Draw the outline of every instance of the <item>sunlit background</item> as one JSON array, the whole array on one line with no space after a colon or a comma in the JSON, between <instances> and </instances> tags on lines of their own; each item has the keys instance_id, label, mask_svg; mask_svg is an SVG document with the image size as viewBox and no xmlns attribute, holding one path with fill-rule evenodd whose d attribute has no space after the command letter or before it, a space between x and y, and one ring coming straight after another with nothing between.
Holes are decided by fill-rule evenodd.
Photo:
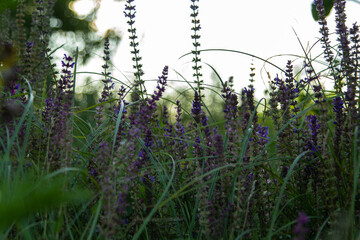
<instances>
[{"instance_id":1,"label":"sunlit background","mask_svg":"<svg viewBox=\"0 0 360 240\"><path fill-rule=\"evenodd\" d=\"M287 60L295 60L294 69L300 69L303 65L304 48L307 52L312 47L310 55L313 59L322 52L320 43L313 46L318 40L320 36L318 23L313 20L311 13L311 0L253 0L249 1L229 0L200 0L199 5L199 16L201 27L200 49L224 49L240 51L268 60L281 68L285 67ZM142 59L145 80L156 80L165 65L170 66L169 80L183 80L176 71L188 80L193 82L191 55L178 59L192 50L190 7L191 1L187 0L135 0L136 14L135 22L139 43L140 55ZM70 8L80 16L84 16L100 3L99 9L92 26L98 35L103 35L110 30L121 35L122 39L112 58L113 69L111 74L122 81L127 82L132 79L133 72L126 21L124 14L125 1L105 0L100 1L90 0L78 0L70 4ZM282 74L279 70L254 57L237 53L217 51L201 53L201 59L215 68L224 81L233 75L236 91L248 85L251 63L255 68L255 86L257 90L256 96L258 99L264 96L264 91L268 86L269 77L274 78L277 73ZM94 56L85 66L81 66L79 71L101 72L102 58L101 51L94 51ZM348 18L347 24L348 28L355 22L360 20L360 4L348 1L346 10ZM212 70L203 63L203 71L205 83L213 84ZM90 76L92 81L99 81L102 77L93 75L79 74L78 87L83 84L85 78ZM328 19L330 32L335 32L334 9ZM78 43L70 42L63 38L58 38L57 44L68 44L75 45ZM149 81L146 86L150 91L155 85L155 81ZM176 83L169 83L173 87L178 87ZM321 62L316 66L321 70ZM332 44L337 43L332 38ZM330 81L327 86L333 86Z\"/></svg>"}]
</instances>

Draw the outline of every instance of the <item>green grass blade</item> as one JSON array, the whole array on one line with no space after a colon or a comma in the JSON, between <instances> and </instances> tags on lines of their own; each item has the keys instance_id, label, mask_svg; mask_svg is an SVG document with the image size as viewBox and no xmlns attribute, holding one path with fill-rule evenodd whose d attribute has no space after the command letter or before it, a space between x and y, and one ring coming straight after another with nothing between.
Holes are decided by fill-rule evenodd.
<instances>
[{"instance_id":1,"label":"green grass blade","mask_svg":"<svg viewBox=\"0 0 360 240\"><path fill-rule=\"evenodd\" d=\"M271 222L266 239L269 240L271 240L273 235L273 229L277 218L282 196L283 196L286 186L293 172L296 165L302 157L306 155L306 154L311 151L306 151L297 156L295 160L293 162L289 169L282 185L280 191L279 195L277 199L275 207L272 214L271 221Z\"/></svg>"},{"instance_id":2,"label":"green grass blade","mask_svg":"<svg viewBox=\"0 0 360 240\"><path fill-rule=\"evenodd\" d=\"M145 219L140 228L135 235L134 234L133 240L137 240L138 239L153 215L159 208L160 205L162 201L168 193L170 187L174 178L175 174L175 163L173 159L172 160L173 166L172 170L172 174L170 179L167 185L162 194L158 200L154 207L149 214Z\"/></svg>"},{"instance_id":3,"label":"green grass blade","mask_svg":"<svg viewBox=\"0 0 360 240\"><path fill-rule=\"evenodd\" d=\"M93 235L95 231L96 224L99 217L102 204L102 197L101 197L98 202L98 205L96 209L95 215L92 222L88 237L87 236L87 240L91 240L93 239Z\"/></svg>"}]
</instances>

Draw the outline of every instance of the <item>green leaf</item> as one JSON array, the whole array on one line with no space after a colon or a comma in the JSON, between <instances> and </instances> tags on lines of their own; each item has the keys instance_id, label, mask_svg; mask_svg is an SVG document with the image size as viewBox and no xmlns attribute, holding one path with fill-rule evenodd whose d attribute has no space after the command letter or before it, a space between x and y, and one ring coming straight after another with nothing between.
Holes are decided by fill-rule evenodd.
<instances>
[{"instance_id":1,"label":"green leaf","mask_svg":"<svg viewBox=\"0 0 360 240\"><path fill-rule=\"evenodd\" d=\"M333 0L323 0L323 2L325 10L325 17L329 16L330 13L333 7ZM318 13L314 4L315 3L312 3L311 8L313 18L315 21L319 21L319 18Z\"/></svg>"},{"instance_id":2,"label":"green leaf","mask_svg":"<svg viewBox=\"0 0 360 240\"><path fill-rule=\"evenodd\" d=\"M4 0L0 1L0 14L4 12L4 11L8 9L12 11L14 11L15 10L17 5L17 1L15 0Z\"/></svg>"},{"instance_id":3,"label":"green leaf","mask_svg":"<svg viewBox=\"0 0 360 240\"><path fill-rule=\"evenodd\" d=\"M18 222L27 217L46 209L49 209L59 207L67 203L79 203L85 200L90 196L89 192L80 190L73 189L71 191L66 188L68 180L63 177L50 178L46 177L40 178L29 175L20 179L16 179L8 181L3 181L0 185L0 230L5 229L15 222ZM57 223L60 225L63 223Z\"/></svg>"}]
</instances>

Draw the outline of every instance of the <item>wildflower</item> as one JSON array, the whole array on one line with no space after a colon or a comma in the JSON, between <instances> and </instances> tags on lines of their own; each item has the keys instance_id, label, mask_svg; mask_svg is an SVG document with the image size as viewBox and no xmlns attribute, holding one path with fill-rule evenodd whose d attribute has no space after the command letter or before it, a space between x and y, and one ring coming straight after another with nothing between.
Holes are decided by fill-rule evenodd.
<instances>
[{"instance_id":1,"label":"wildflower","mask_svg":"<svg viewBox=\"0 0 360 240\"><path fill-rule=\"evenodd\" d=\"M194 154L197 156L202 156L203 152L203 150L201 146L200 147L201 140L199 136L198 135L195 139L195 143L193 145L194 150Z\"/></svg>"},{"instance_id":2,"label":"wildflower","mask_svg":"<svg viewBox=\"0 0 360 240\"><path fill-rule=\"evenodd\" d=\"M104 47L104 51L105 57L104 55L103 59L105 63L102 67L104 71L102 73L104 77L102 81L104 85L103 87L103 91L101 93L101 97L98 101L98 103L102 103L107 101L108 100L109 100L112 95L111 91L114 87L114 82L113 84L112 79L110 76L111 72L108 72L109 65L108 64L110 60L109 42L109 38L105 38ZM104 112L103 114L104 105L101 105L96 108L96 115L95 117L97 126L101 125L104 119L103 118Z\"/></svg>"},{"instance_id":3,"label":"wildflower","mask_svg":"<svg viewBox=\"0 0 360 240\"><path fill-rule=\"evenodd\" d=\"M51 149L49 155L51 161L54 169L60 167L60 164L67 166L69 163L71 150L72 140L71 136L72 126L70 122L71 114L71 106L72 108L74 94L73 89L73 82L71 68L74 68L73 58L64 54L62 65L62 73L56 85L55 93L51 92L50 91L49 96L46 100L46 107L43 115L47 130L47 134L50 134L51 142Z\"/></svg>"},{"instance_id":4,"label":"wildflower","mask_svg":"<svg viewBox=\"0 0 360 240\"><path fill-rule=\"evenodd\" d=\"M201 101L200 96L197 91L195 91L193 103L193 108L192 106L191 112L193 116L196 123L200 123L200 119L202 112L201 105Z\"/></svg>"},{"instance_id":5,"label":"wildflower","mask_svg":"<svg viewBox=\"0 0 360 240\"><path fill-rule=\"evenodd\" d=\"M327 26L327 22L325 18L325 9L323 4L323 0L315 0L314 3L319 16L319 23L321 26L320 32L322 36L321 41L323 45L325 57L328 63L332 64L333 58L333 53L331 49L329 37L329 30Z\"/></svg>"},{"instance_id":6,"label":"wildflower","mask_svg":"<svg viewBox=\"0 0 360 240\"><path fill-rule=\"evenodd\" d=\"M214 142L215 152L216 156L222 156L224 153L223 139L222 135L218 134L214 135Z\"/></svg>"},{"instance_id":7,"label":"wildflower","mask_svg":"<svg viewBox=\"0 0 360 240\"><path fill-rule=\"evenodd\" d=\"M254 89L252 85L249 85L249 89L248 89L245 87L243 91L243 93L246 95L246 99L248 107L251 113L252 112L255 110L254 99Z\"/></svg>"},{"instance_id":8,"label":"wildflower","mask_svg":"<svg viewBox=\"0 0 360 240\"><path fill-rule=\"evenodd\" d=\"M305 213L301 212L297 220L297 225L294 227L293 232L296 236L293 240L305 240L306 238L306 234L309 230L305 227L303 226L310 221L309 220L308 216Z\"/></svg>"},{"instance_id":9,"label":"wildflower","mask_svg":"<svg viewBox=\"0 0 360 240\"><path fill-rule=\"evenodd\" d=\"M181 138L185 132L185 129L181 121L182 121L182 115L181 104L179 100L177 100L176 103L176 111L177 113L175 117L176 117L176 123L175 127L177 135L177 136Z\"/></svg>"},{"instance_id":10,"label":"wildflower","mask_svg":"<svg viewBox=\"0 0 360 240\"><path fill-rule=\"evenodd\" d=\"M258 128L257 132L256 132L260 137L258 141L258 145L259 143L261 146L265 146L266 144L270 138L268 135L269 133L269 127L264 127L259 125Z\"/></svg>"},{"instance_id":11,"label":"wildflower","mask_svg":"<svg viewBox=\"0 0 360 240\"><path fill-rule=\"evenodd\" d=\"M312 136L316 136L319 132L321 127L322 126L318 123L316 115L310 115L306 117L306 121L310 124L309 125L311 132L311 134Z\"/></svg>"},{"instance_id":12,"label":"wildflower","mask_svg":"<svg viewBox=\"0 0 360 240\"><path fill-rule=\"evenodd\" d=\"M335 154L339 157L343 135L343 127L345 120L345 115L343 111L344 108L342 99L338 96L333 99L333 110L335 114L335 119L334 123L336 126L335 128L334 145Z\"/></svg>"},{"instance_id":13,"label":"wildflower","mask_svg":"<svg viewBox=\"0 0 360 240\"><path fill-rule=\"evenodd\" d=\"M127 195L127 191L128 191L127 187L125 187L124 192L119 193L118 195L116 207L116 211L118 218L118 224L122 225L126 225L127 223L127 218L124 216L126 212L126 208L128 207L128 204L126 200Z\"/></svg>"},{"instance_id":14,"label":"wildflower","mask_svg":"<svg viewBox=\"0 0 360 240\"><path fill-rule=\"evenodd\" d=\"M163 113L162 122L164 124L163 131L164 129L164 133L165 141L172 146L174 146L175 142L175 140L171 138L175 137L174 136L173 129L173 125L169 123L169 112L166 106L164 105L163 109Z\"/></svg>"},{"instance_id":15,"label":"wildflower","mask_svg":"<svg viewBox=\"0 0 360 240\"><path fill-rule=\"evenodd\" d=\"M111 152L110 147L107 142L103 141L99 143L98 148L96 151L96 156L91 164L90 171L90 175L92 175L94 179L99 181L100 180L99 178L101 177L105 177L103 173L106 171L110 162L110 156Z\"/></svg>"},{"instance_id":16,"label":"wildflower","mask_svg":"<svg viewBox=\"0 0 360 240\"><path fill-rule=\"evenodd\" d=\"M185 135L184 137L185 132L185 128L181 121L182 119L182 113L181 104L179 100L177 100L176 103L176 113L175 136L176 138L174 147L175 153L176 157L177 155L178 160L186 158L187 154L188 143L185 142ZM181 165L185 168L188 168L188 162L183 162L185 163Z\"/></svg>"},{"instance_id":17,"label":"wildflower","mask_svg":"<svg viewBox=\"0 0 360 240\"><path fill-rule=\"evenodd\" d=\"M194 50L193 49L192 53L194 56L192 62L194 63L193 67L192 67L195 72L194 72L193 76L196 77L195 82L197 86L195 88L199 95L200 100L203 96L200 92L205 88L201 85L203 84L203 80L199 79L203 76L202 75L200 71L202 67L199 63L202 60L199 58L200 52L198 49L199 46L200 48L200 44L198 40L200 39L200 35L197 33L201 30L200 24L200 20L196 17L198 17L198 9L199 7L195 4L200 0L191 0L192 4L190 7L192 10L192 12L190 16L194 19L192 19L193 27L190 29L194 32L191 36L191 38L195 41L193 42Z\"/></svg>"},{"instance_id":18,"label":"wildflower","mask_svg":"<svg viewBox=\"0 0 360 240\"><path fill-rule=\"evenodd\" d=\"M165 92L165 88L167 84L168 66L165 66L163 70L162 74L163 75L158 78L156 89L149 99L148 98L145 105L141 107L140 112L141 117L140 122L142 122L144 127L148 124L147 121L153 117L156 117L154 116L156 109L157 106L156 102L161 98L163 93Z\"/></svg>"},{"instance_id":19,"label":"wildflower","mask_svg":"<svg viewBox=\"0 0 360 240\"><path fill-rule=\"evenodd\" d=\"M121 114L122 120L120 123L117 134L114 148L115 152L119 147L122 140L125 136L126 134L125 129L125 125L124 121L127 112L126 107L129 103L127 103L124 99L125 96L124 96L126 89L124 86L121 86L118 91L119 100L117 104L115 106L114 104L113 113L113 122L115 122L116 123L120 113L121 107L121 103L123 103L123 107L124 106Z\"/></svg>"},{"instance_id":20,"label":"wildflower","mask_svg":"<svg viewBox=\"0 0 360 240\"><path fill-rule=\"evenodd\" d=\"M339 47L342 52L341 51L342 57L342 66L345 68L349 67L349 42L348 37L349 33L347 28L346 25L346 20L345 5L346 1L344 0L335 0L334 3L334 7L336 11L336 15L335 20L337 25L336 26L336 31L339 37L338 40L340 42L340 46Z\"/></svg>"},{"instance_id":21,"label":"wildflower","mask_svg":"<svg viewBox=\"0 0 360 240\"><path fill-rule=\"evenodd\" d=\"M318 119L316 115L308 115L306 118L306 123L308 124L309 128L309 134L310 136L306 138L305 142L305 146L303 148L304 152L309 150L313 152L308 153L306 158L309 163L316 157L316 153L319 153L321 149L321 145L319 143L320 134L321 130L321 126ZM315 174L317 170L308 165L304 168L305 174L305 180L307 180L311 177L318 178L319 176ZM318 160L311 165L319 165Z\"/></svg>"},{"instance_id":22,"label":"wildflower","mask_svg":"<svg viewBox=\"0 0 360 240\"><path fill-rule=\"evenodd\" d=\"M236 94L232 93L233 92L229 92L225 94L227 95L223 95L225 99L224 109L223 111L225 114L225 119L229 120L227 121L234 120L235 120L237 116L237 106L238 102Z\"/></svg>"},{"instance_id":23,"label":"wildflower","mask_svg":"<svg viewBox=\"0 0 360 240\"><path fill-rule=\"evenodd\" d=\"M237 147L238 136L239 122L237 119L238 117L238 98L236 94L234 92L232 88L232 78L230 78L229 81L225 82L225 83L222 90L222 95L225 100L223 113L224 111L224 117L226 120L225 127L228 140L227 145L226 143L228 153L233 154L234 156L232 160L229 160L229 164L230 162L232 163L237 161L235 155Z\"/></svg>"},{"instance_id":24,"label":"wildflower","mask_svg":"<svg viewBox=\"0 0 360 240\"><path fill-rule=\"evenodd\" d=\"M137 70L134 74L135 78L135 83L134 85L135 89L132 95L132 102L136 101L139 96L139 95L143 95L146 91L142 77L144 73L142 69L142 65L140 62L142 58L139 55L139 49L137 48L139 44L140 43L136 41L137 37L136 32L136 28L134 27L135 19L134 21L136 11L135 9L135 5L131 5L134 0L126 0L124 15L129 19L127 22L129 26L128 32L130 33L129 40L130 38L130 47L134 49L130 51L132 55L133 53L133 57L132 59L134 62L133 68Z\"/></svg>"},{"instance_id":25,"label":"wildflower","mask_svg":"<svg viewBox=\"0 0 360 240\"><path fill-rule=\"evenodd\" d=\"M204 139L206 147L207 146L206 150L206 154L209 156L213 155L212 144L213 146L212 133L212 132L210 128L207 123L208 119L204 113L201 118L201 123L204 128L203 128L205 139ZM213 159L209 159L210 162Z\"/></svg>"},{"instance_id":26,"label":"wildflower","mask_svg":"<svg viewBox=\"0 0 360 240\"><path fill-rule=\"evenodd\" d=\"M356 120L357 122L358 116L358 110L356 107L357 103L356 98L356 93L357 91L356 86L358 86L359 77L357 71L359 67L358 58L360 52L360 48L359 43L360 42L359 35L359 28L357 24L358 23L354 23L352 28L349 31L349 32L351 36L350 38L352 43L350 57L350 67L349 65L351 71L348 75L349 80L347 86L347 91L345 92L346 96L346 101L347 101L350 114L350 118L352 122L351 127L354 127Z\"/></svg>"},{"instance_id":27,"label":"wildflower","mask_svg":"<svg viewBox=\"0 0 360 240\"><path fill-rule=\"evenodd\" d=\"M342 113L342 109L344 108L342 99L340 98L342 97L337 97L333 99L333 111L336 113Z\"/></svg>"},{"instance_id":28,"label":"wildflower","mask_svg":"<svg viewBox=\"0 0 360 240\"><path fill-rule=\"evenodd\" d=\"M163 70L162 75L158 81L157 88L151 96L151 97L146 100L145 104L141 104L139 112L130 116L131 126L128 133L130 138L139 138L144 136L143 141L144 139L145 147L141 148L138 154L137 160L130 165L131 172L138 173L142 168L148 164L149 157L148 152L153 146L154 141L153 137L153 133L151 129L151 124L155 118L155 114L157 106L157 101L161 98L166 86L167 82L168 66L165 66Z\"/></svg>"}]
</instances>

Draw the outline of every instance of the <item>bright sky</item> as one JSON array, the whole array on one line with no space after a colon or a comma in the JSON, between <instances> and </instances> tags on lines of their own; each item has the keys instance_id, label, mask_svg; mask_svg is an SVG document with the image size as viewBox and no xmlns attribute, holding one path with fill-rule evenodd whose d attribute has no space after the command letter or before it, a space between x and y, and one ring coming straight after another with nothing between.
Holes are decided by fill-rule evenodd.
<instances>
[{"instance_id":1,"label":"bright sky","mask_svg":"<svg viewBox=\"0 0 360 240\"><path fill-rule=\"evenodd\" d=\"M318 23L314 21L311 15L311 0L253 0L249 1L235 0L199 0L199 16L201 27L200 49L229 49L245 52L266 59L276 55L294 54L304 56L301 46L293 30L294 29L305 48L314 44L320 36ZM170 65L169 79L181 79L174 70L178 71L189 80L193 82L191 55L179 59L179 57L191 51L192 47L190 10L191 0L134 0L137 10L135 21L139 43L140 55L143 59L144 79L156 79L161 73L164 65ZM237 53L215 52L203 52L201 56L202 61L212 65L218 72L225 82L230 76L234 76L236 90L248 85L251 62L256 67L255 86L258 98L263 98L264 82L268 82L266 71L269 71L272 78L280 71L267 64L263 70L264 63L254 58ZM95 23L99 34L103 34L108 29L113 29L122 33L122 40L115 55L112 59L114 66L128 76L132 75L132 66L126 20L123 13L125 1L102 0ZM349 1L346 10L348 18L347 26L351 26L354 21L360 22L360 5ZM87 9L93 5L93 0L79 0L73 5L76 11L85 13ZM288 59L293 60L297 57L288 56L274 57L269 60L278 66L284 68ZM208 66L203 65L203 71L205 83L211 83L210 77L211 71ZM328 19L330 32L335 32L334 15L334 9ZM101 73L101 68L98 59L82 70L98 68ZM321 50L321 45L312 51L312 56L316 56ZM112 70L114 76L125 79L118 70ZM304 62L300 59L294 63L295 67L301 67Z\"/></svg>"}]
</instances>

